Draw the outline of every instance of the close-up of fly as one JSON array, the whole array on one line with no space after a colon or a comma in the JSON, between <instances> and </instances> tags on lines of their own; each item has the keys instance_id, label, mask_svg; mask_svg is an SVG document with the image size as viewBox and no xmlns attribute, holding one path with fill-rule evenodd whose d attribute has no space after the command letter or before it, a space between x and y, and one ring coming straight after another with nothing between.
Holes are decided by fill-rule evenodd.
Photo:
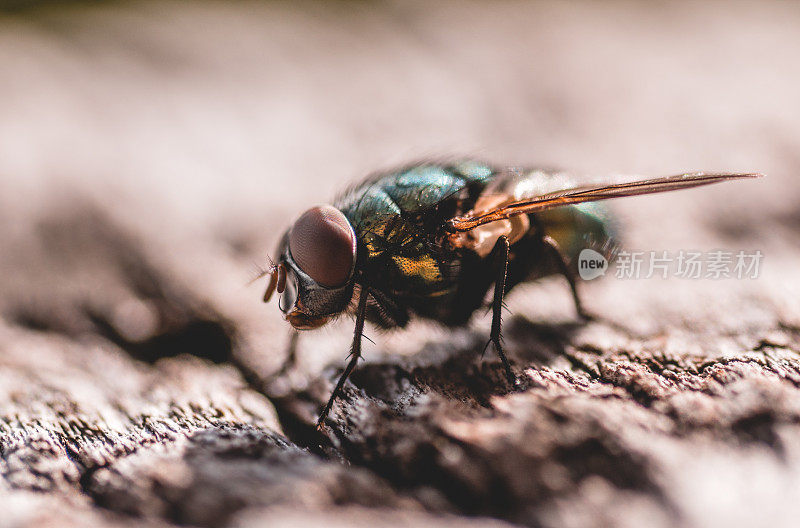
<instances>
[{"instance_id":1,"label":"close-up of fly","mask_svg":"<svg viewBox=\"0 0 800 528\"><path fill-rule=\"evenodd\" d=\"M298 331L319 328L334 317L347 312L355 317L355 329L348 362L318 420L320 428L361 356L361 342L365 320L387 329L406 326L412 316L430 319L448 326L464 326L476 310L485 306L491 288L492 325L486 347L493 343L512 388L518 383L501 343L501 314L504 296L518 284L556 274L566 278L579 316L588 318L577 292L575 262L581 250L588 246L609 254L614 245L615 223L607 210L595 201L685 189L730 180L760 176L756 174L694 173L619 183L603 183L577 186L566 173L541 169L499 168L472 161L448 163L421 163L375 175L348 190L330 205L315 206L303 213L282 236L274 264L261 275L271 275L263 301L268 301L276 290L280 295L279 305L287 320Z\"/></svg>"}]
</instances>

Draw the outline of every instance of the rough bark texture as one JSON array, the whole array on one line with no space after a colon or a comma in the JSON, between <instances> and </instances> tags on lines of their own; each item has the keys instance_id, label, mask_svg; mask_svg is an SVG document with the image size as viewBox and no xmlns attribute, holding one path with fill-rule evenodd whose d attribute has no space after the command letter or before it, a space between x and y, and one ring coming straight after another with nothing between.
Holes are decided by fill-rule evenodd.
<instances>
[{"instance_id":1,"label":"rough bark texture","mask_svg":"<svg viewBox=\"0 0 800 528\"><path fill-rule=\"evenodd\" d=\"M800 9L790 4L552 4L303 4L143 2L105 6L47 5L0 14L0 526L10 526L437 526L792 526L800 513L800 274L797 269L800 84ZM275 306L260 304L260 286L245 286L253 262L262 262L292 218L371 170L431 154L470 154L500 163L557 165L588 173L668 174L687 169L764 171L768 179L617 203L628 250L760 250L765 255L758 280L619 279L611 276L582 285L588 308L599 317L586 325L574 319L566 286L559 278L520 288L509 297L504 340L523 389L510 393L497 357L482 353L490 318L479 312L468 328L452 331L419 321L397 334L368 331L364 357L323 433L313 423L343 365L353 324L346 319L300 339L297 366L279 373L290 335Z\"/></svg>"}]
</instances>

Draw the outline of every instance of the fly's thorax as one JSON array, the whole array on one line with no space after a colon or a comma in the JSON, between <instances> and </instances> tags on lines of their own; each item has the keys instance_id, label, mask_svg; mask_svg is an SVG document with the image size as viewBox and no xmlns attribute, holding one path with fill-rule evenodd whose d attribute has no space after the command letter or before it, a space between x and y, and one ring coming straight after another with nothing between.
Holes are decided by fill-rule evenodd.
<instances>
[{"instance_id":1,"label":"fly's thorax","mask_svg":"<svg viewBox=\"0 0 800 528\"><path fill-rule=\"evenodd\" d=\"M340 210L350 219L368 259L374 259L386 252L396 253L399 248L409 249L417 238L438 236L439 226L460 211L465 200L469 205L490 180L494 171L491 167L476 161L462 160L453 162L438 162L430 161L415 163L405 167L369 178L365 183L351 190L335 202Z\"/></svg>"}]
</instances>

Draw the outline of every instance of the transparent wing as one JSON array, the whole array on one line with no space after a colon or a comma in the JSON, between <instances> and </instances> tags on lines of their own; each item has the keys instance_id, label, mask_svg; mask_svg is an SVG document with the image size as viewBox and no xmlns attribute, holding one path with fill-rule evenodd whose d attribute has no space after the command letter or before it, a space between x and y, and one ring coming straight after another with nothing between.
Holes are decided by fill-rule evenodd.
<instances>
[{"instance_id":1,"label":"transparent wing","mask_svg":"<svg viewBox=\"0 0 800 528\"><path fill-rule=\"evenodd\" d=\"M494 221L506 219L519 215L541 211L558 207L586 202L686 189L735 179L754 178L764 176L757 173L704 173L698 172L624 183L588 185L554 192L503 205L487 211L473 211L450 220L446 227L450 232L464 232Z\"/></svg>"}]
</instances>

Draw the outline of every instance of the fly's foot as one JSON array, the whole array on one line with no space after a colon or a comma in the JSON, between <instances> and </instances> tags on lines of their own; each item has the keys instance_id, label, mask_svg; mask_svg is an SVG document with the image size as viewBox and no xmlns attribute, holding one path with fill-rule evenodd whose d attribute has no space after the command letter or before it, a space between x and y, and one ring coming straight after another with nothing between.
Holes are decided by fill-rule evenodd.
<instances>
[{"instance_id":1,"label":"fly's foot","mask_svg":"<svg viewBox=\"0 0 800 528\"><path fill-rule=\"evenodd\" d=\"M494 344L495 350L496 350L504 368L505 374L508 382L512 389L516 389L520 386L517 378L512 371L511 366L505 354L501 343L499 339L491 338L490 339L484 348L484 353L490 344Z\"/></svg>"},{"instance_id":2,"label":"fly's foot","mask_svg":"<svg viewBox=\"0 0 800 528\"><path fill-rule=\"evenodd\" d=\"M325 428L326 427L324 422L326 418L326 416L320 416L317 422L315 427L316 431L320 432L324 432Z\"/></svg>"}]
</instances>

